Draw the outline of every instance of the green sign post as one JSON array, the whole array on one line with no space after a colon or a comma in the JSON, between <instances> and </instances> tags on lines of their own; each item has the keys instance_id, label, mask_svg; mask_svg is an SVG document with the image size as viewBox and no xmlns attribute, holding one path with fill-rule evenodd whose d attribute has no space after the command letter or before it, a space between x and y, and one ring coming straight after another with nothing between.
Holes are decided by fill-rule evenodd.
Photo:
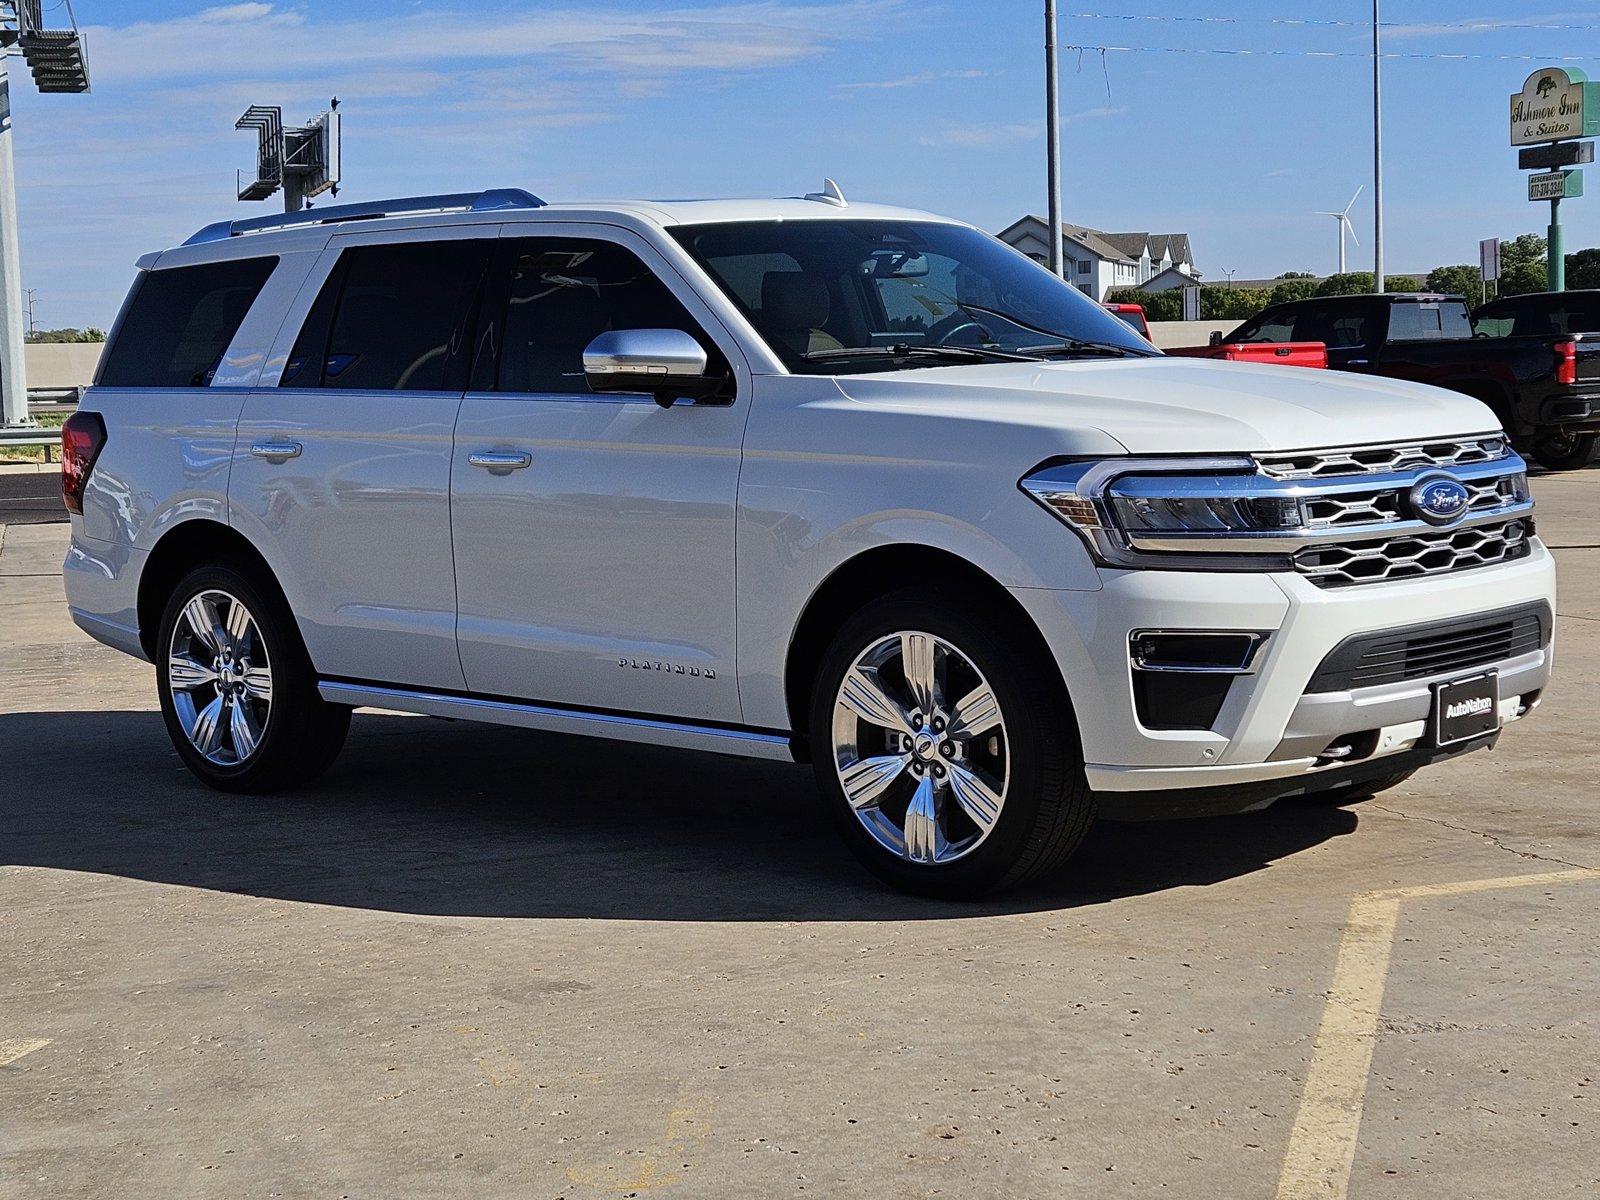
<instances>
[{"instance_id":1,"label":"green sign post","mask_svg":"<svg viewBox=\"0 0 1600 1200\"><path fill-rule=\"evenodd\" d=\"M1584 72L1575 69L1546 68L1529 75L1521 91L1510 96L1511 145L1520 146L1560 143L1600 135L1600 83L1590 82ZM1549 291L1565 290L1564 248L1560 214L1561 200L1583 195L1583 179L1580 171L1562 169L1529 176L1529 201L1548 201L1552 207L1548 236L1547 276ZM1569 161L1586 161L1576 153Z\"/></svg>"}]
</instances>

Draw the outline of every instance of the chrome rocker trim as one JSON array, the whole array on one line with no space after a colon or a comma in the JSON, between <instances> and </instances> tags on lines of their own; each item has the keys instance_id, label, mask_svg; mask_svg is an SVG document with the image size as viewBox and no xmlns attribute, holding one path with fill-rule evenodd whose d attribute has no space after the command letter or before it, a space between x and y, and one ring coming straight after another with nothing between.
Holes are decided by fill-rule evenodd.
<instances>
[{"instance_id":1,"label":"chrome rocker trim","mask_svg":"<svg viewBox=\"0 0 1600 1200\"><path fill-rule=\"evenodd\" d=\"M637 715L578 710L549 705L460 695L367 683L322 679L317 686L323 699L332 703L491 723L516 727L785 762L796 762L792 739L788 734L744 728L725 728Z\"/></svg>"}]
</instances>

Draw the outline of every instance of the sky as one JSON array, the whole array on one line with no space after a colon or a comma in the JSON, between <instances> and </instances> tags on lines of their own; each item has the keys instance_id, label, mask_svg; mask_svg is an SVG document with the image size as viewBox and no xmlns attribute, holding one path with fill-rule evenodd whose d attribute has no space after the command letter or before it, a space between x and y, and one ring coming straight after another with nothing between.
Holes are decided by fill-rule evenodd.
<instances>
[{"instance_id":1,"label":"sky","mask_svg":"<svg viewBox=\"0 0 1600 1200\"><path fill-rule=\"evenodd\" d=\"M547 198L800 195L832 175L850 197L949 213L993 231L1046 206L1041 1L1029 0L813 0L803 3L574 0L256 0L218 5L167 0L72 0L87 37L92 94L38 96L18 59L10 60L24 283L35 291L39 327L110 324L141 253L177 243L209 221L279 210L281 201L236 202L235 169L253 169L255 141L232 124L249 103L280 104L293 125L340 99L345 131L342 201L518 185ZM1064 209L1067 220L1111 231L1190 232L1198 267L1210 281L1336 268L1335 224L1314 211L1342 208L1360 185L1351 268L1371 267L1370 3L1360 0L1274 7L1228 0L1160 4L1153 0L1060 0L1062 46L1178 47L1184 54L1062 49ZM1531 204L1508 137L1507 98L1537 66L1589 51L1600 78L1600 10L1506 0L1386 0L1384 80L1386 266L1392 274L1476 259L1479 238L1545 231L1549 206ZM1600 181L1589 198L1566 203L1568 249L1600 244Z\"/></svg>"}]
</instances>

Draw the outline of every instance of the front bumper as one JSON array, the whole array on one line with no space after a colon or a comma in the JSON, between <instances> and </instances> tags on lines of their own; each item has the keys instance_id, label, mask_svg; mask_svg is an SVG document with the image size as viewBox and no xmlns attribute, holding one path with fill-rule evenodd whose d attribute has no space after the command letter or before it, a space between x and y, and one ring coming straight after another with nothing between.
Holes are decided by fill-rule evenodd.
<instances>
[{"instance_id":1,"label":"front bumper","mask_svg":"<svg viewBox=\"0 0 1600 1200\"><path fill-rule=\"evenodd\" d=\"M1555 571L1550 553L1534 538L1530 553L1519 560L1457 573L1323 590L1298 575L1148 571L1103 572L1101 591L1012 590L1047 638L1075 705L1090 786L1099 792L1154 792L1286 782L1285 795L1301 777L1338 772L1426 748L1433 682L1461 674L1460 670L1385 686L1308 694L1308 684L1329 652L1349 637L1543 602L1554 611ZM1237 676L1210 730L1156 730L1143 727L1135 710L1128 641L1134 629L1254 630L1268 635L1252 674ZM1485 664L1499 670L1501 725L1524 716L1550 676L1551 649L1547 646L1505 661ZM1334 764L1318 757L1339 736L1373 731L1377 739L1355 759Z\"/></svg>"}]
</instances>

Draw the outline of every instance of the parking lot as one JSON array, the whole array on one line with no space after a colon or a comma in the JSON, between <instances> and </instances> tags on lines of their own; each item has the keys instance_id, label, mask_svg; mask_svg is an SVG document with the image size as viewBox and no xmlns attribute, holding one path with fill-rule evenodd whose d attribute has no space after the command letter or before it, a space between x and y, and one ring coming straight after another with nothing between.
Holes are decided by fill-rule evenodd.
<instances>
[{"instance_id":1,"label":"parking lot","mask_svg":"<svg viewBox=\"0 0 1600 1200\"><path fill-rule=\"evenodd\" d=\"M1600 1186L1600 845L1596 837L1600 652L1600 470L1536 478L1541 530L1561 563L1557 677L1540 710L1490 753L1468 756L1352 809L1288 803L1260 815L1189 822L1101 826L1065 880L985 906L940 905L887 892L850 861L813 798L807 770L364 712L338 765L308 792L255 798L207 792L182 767L160 726L151 669L92 643L67 621L58 573L68 528L60 523L0 527L0 1184L6 1197L483 1196L877 1196L1504 1197L1593 1195Z\"/></svg>"}]
</instances>

